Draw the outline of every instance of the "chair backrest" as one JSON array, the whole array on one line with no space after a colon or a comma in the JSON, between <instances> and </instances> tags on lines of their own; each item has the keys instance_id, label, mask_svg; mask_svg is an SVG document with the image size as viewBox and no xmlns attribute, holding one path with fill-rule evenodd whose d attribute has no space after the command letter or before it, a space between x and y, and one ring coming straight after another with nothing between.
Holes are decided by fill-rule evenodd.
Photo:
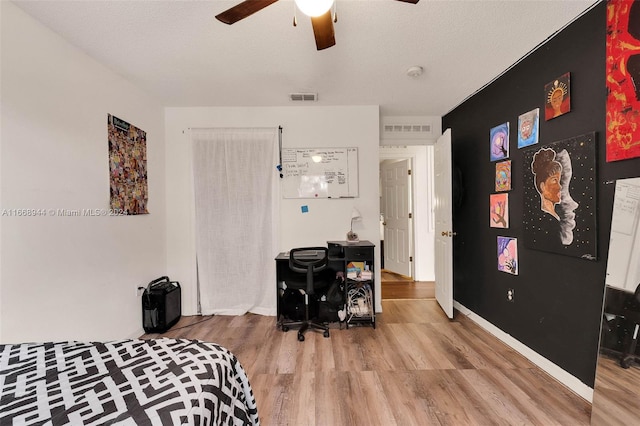
<instances>
[{"instance_id":1,"label":"chair backrest","mask_svg":"<svg viewBox=\"0 0 640 426\"><path fill-rule=\"evenodd\" d=\"M290 249L289 260L289 267L292 271L306 274L306 294L314 294L314 275L324 270L328 265L328 247L301 247L299 248Z\"/></svg>"}]
</instances>

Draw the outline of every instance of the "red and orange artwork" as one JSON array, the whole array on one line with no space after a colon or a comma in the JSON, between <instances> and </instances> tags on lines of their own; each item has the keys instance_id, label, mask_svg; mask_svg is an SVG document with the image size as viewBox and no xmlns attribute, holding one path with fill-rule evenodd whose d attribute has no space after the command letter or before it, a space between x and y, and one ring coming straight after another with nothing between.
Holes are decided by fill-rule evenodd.
<instances>
[{"instance_id":1,"label":"red and orange artwork","mask_svg":"<svg viewBox=\"0 0 640 426\"><path fill-rule=\"evenodd\" d=\"M640 156L640 0L611 0L607 7L607 37L606 46L607 86L608 92L606 118L606 161L611 162Z\"/></svg>"}]
</instances>

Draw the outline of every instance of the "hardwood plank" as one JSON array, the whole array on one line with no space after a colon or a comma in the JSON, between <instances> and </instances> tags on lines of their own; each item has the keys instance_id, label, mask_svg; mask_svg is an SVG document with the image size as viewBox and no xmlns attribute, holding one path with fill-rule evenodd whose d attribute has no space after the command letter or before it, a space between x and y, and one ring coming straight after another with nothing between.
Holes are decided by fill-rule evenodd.
<instances>
[{"instance_id":1,"label":"hardwood plank","mask_svg":"<svg viewBox=\"0 0 640 426\"><path fill-rule=\"evenodd\" d=\"M435 299L435 283L431 281L414 281L410 279L391 280L385 279L385 275L383 272L381 284L381 300L396 299Z\"/></svg>"},{"instance_id":2,"label":"hardwood plank","mask_svg":"<svg viewBox=\"0 0 640 426\"><path fill-rule=\"evenodd\" d=\"M330 338L324 338L321 333L307 332L304 342L298 342L296 330L284 333L276 327L274 318L250 314L241 316L183 317L173 329L161 335L149 333L141 338L169 337L204 340L222 345L233 352L246 370L253 388L262 426L299 425L403 425L550 425L557 424L577 426L589 424L590 405L464 316L457 313L452 321L447 318L434 300L424 299L402 300L382 300L383 312L376 317L377 327L353 327L341 330L333 323ZM628 424L628 417L621 417Z\"/></svg>"},{"instance_id":3,"label":"hardwood plank","mask_svg":"<svg viewBox=\"0 0 640 426\"><path fill-rule=\"evenodd\" d=\"M594 393L592 415L592 426L624 426L638 423L640 414L640 400L638 396L640 392L640 364L634 363L627 369L623 369L619 364L620 356L601 352L599 355Z\"/></svg>"}]
</instances>

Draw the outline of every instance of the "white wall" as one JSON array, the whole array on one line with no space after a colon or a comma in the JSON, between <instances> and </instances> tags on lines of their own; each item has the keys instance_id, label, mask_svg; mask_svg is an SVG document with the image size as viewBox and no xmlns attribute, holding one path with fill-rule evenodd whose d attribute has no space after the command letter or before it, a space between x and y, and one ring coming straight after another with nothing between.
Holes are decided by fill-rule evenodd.
<instances>
[{"instance_id":1,"label":"white wall","mask_svg":"<svg viewBox=\"0 0 640 426\"><path fill-rule=\"evenodd\" d=\"M354 205L362 214L364 220L354 223L354 231L359 234L360 239L372 241L376 246L376 265L380 265L379 250L378 152L379 142L379 106L321 107L304 105L287 107L185 108L167 108L165 119L166 126L167 158L166 182L168 271L171 277L181 281L183 288L183 314L192 314L196 313L195 274L195 253L189 141L188 128L225 127L283 127L283 147L359 147L359 197L351 199L281 199L280 220L280 251L285 251L293 247L308 245L325 245L327 240L344 240L350 225L351 210ZM275 299L275 277L260 277L266 286L273 286ZM380 270L376 269L376 292L380 295ZM309 206L309 213L301 213L301 205ZM376 300L377 310L381 310L380 297Z\"/></svg>"},{"instance_id":2,"label":"white wall","mask_svg":"<svg viewBox=\"0 0 640 426\"><path fill-rule=\"evenodd\" d=\"M149 187L149 215L121 217L16 217L5 214L1 217L0 342L34 341L72 339L85 340L103 340L136 336L142 333L140 298L135 295L135 287L165 273L164 131L162 106L125 80L92 59L31 18L11 3L1 1L2 56L1 81L1 209L104 209L109 207L109 183L107 125L107 114L112 114L146 131Z\"/></svg>"}]
</instances>

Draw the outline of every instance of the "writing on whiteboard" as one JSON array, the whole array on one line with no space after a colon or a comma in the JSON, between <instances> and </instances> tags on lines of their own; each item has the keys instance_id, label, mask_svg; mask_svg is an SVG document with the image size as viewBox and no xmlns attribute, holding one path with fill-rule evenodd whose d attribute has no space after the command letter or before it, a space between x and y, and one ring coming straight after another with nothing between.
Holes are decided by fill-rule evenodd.
<instances>
[{"instance_id":1,"label":"writing on whiteboard","mask_svg":"<svg viewBox=\"0 0 640 426\"><path fill-rule=\"evenodd\" d=\"M282 165L284 177L283 189L285 198L317 198L357 196L358 171L357 166L357 148L288 148L282 150Z\"/></svg>"}]
</instances>

